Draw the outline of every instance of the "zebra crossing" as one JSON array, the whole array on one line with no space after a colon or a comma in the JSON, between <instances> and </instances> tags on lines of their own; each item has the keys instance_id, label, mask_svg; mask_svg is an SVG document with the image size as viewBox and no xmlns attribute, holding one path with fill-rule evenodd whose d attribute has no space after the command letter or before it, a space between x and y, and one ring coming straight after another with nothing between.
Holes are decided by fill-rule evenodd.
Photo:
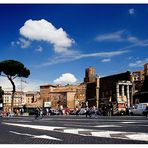
<instances>
[{"instance_id":1,"label":"zebra crossing","mask_svg":"<svg viewBox=\"0 0 148 148\"><path fill-rule=\"evenodd\" d=\"M3 122L3 124L8 125L21 127L26 128L38 129L43 130L50 131L61 132L67 134L75 134L83 136L92 136L96 137L111 138L118 139L135 140L144 141L148 141L148 133L140 132L130 132L122 131L106 130L90 129L71 127L52 126L36 125L27 124L19 123L15 123ZM115 127L115 125L102 125L102 127ZM101 127L99 124L98 126L94 126L97 127Z\"/></svg>"}]
</instances>

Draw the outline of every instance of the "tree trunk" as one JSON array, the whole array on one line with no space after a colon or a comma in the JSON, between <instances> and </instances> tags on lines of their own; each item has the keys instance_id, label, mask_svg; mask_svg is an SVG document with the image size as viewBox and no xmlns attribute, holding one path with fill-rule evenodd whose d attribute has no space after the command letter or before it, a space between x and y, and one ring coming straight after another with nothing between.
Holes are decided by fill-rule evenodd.
<instances>
[{"instance_id":1,"label":"tree trunk","mask_svg":"<svg viewBox=\"0 0 148 148\"><path fill-rule=\"evenodd\" d=\"M8 78L10 81L13 87L11 101L11 114L14 112L13 109L14 98L15 92L16 90L15 85L11 77L8 77Z\"/></svg>"}]
</instances>

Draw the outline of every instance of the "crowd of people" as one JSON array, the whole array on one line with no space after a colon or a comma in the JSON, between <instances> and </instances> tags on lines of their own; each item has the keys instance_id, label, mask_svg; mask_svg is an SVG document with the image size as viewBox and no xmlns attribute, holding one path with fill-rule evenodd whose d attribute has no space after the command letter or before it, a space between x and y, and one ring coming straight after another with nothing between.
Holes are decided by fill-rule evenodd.
<instances>
[{"instance_id":1,"label":"crowd of people","mask_svg":"<svg viewBox=\"0 0 148 148\"><path fill-rule=\"evenodd\" d=\"M35 111L35 119L36 119L40 118L38 117L43 118L43 109L38 107L37 107Z\"/></svg>"},{"instance_id":2,"label":"crowd of people","mask_svg":"<svg viewBox=\"0 0 148 148\"><path fill-rule=\"evenodd\" d=\"M86 117L90 116L89 117L95 116L94 117L98 116L96 115L103 116L112 116L113 114L113 106L112 105L108 105L106 106L102 106L104 107L97 109L94 105L92 108L86 107Z\"/></svg>"},{"instance_id":3,"label":"crowd of people","mask_svg":"<svg viewBox=\"0 0 148 148\"><path fill-rule=\"evenodd\" d=\"M87 117L107 116L112 116L113 114L113 105L111 104L106 104L108 105L104 105L100 108L98 110L96 106L90 107L86 106L84 109L84 107L82 108L76 107L75 109L63 108L62 104L61 106L60 104L57 109L52 109L51 107L49 108L43 108L37 107L35 108L33 114L31 115L35 115L35 119L42 118L46 115L46 116L55 115L85 115L87 119ZM14 116L23 115L26 111L22 108L20 109L14 109ZM1 113L5 118L5 116L9 117L11 111L6 111L8 112L3 112ZM148 115L148 106L147 106L145 114L146 118Z\"/></svg>"}]
</instances>

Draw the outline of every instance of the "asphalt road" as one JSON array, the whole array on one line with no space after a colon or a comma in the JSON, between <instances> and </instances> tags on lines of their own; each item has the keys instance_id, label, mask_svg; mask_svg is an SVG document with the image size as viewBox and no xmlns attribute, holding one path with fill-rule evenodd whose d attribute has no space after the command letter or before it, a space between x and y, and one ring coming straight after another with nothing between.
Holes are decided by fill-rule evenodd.
<instances>
[{"instance_id":1,"label":"asphalt road","mask_svg":"<svg viewBox=\"0 0 148 148\"><path fill-rule=\"evenodd\" d=\"M1 118L0 116L0 144L148 144L148 118L140 116L116 116L110 117L104 116L100 116L96 118L87 118L84 116L55 116L45 117L41 119L36 119L32 116L30 117L19 117L7 118L9 117Z\"/></svg>"}]
</instances>

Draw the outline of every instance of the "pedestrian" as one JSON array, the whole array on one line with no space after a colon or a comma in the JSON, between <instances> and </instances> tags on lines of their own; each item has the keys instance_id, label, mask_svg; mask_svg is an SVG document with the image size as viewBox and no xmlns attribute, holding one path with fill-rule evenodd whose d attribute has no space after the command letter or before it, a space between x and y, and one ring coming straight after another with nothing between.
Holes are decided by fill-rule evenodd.
<instances>
[{"instance_id":1,"label":"pedestrian","mask_svg":"<svg viewBox=\"0 0 148 148\"><path fill-rule=\"evenodd\" d=\"M38 106L35 111L35 118L36 120L39 116L40 112Z\"/></svg>"},{"instance_id":2,"label":"pedestrian","mask_svg":"<svg viewBox=\"0 0 148 148\"><path fill-rule=\"evenodd\" d=\"M148 105L147 105L145 111L144 110L145 113L146 118L148 115Z\"/></svg>"},{"instance_id":3,"label":"pedestrian","mask_svg":"<svg viewBox=\"0 0 148 148\"><path fill-rule=\"evenodd\" d=\"M43 110L44 109L40 108L40 112L39 115L42 120L43 117Z\"/></svg>"},{"instance_id":4,"label":"pedestrian","mask_svg":"<svg viewBox=\"0 0 148 148\"><path fill-rule=\"evenodd\" d=\"M51 111L51 106L49 109L49 116L50 116L52 112Z\"/></svg>"},{"instance_id":5,"label":"pedestrian","mask_svg":"<svg viewBox=\"0 0 148 148\"><path fill-rule=\"evenodd\" d=\"M61 105L60 104L59 109L60 115L63 115L63 106Z\"/></svg>"},{"instance_id":6,"label":"pedestrian","mask_svg":"<svg viewBox=\"0 0 148 148\"><path fill-rule=\"evenodd\" d=\"M19 114L19 110L17 108L16 110L16 116L20 115Z\"/></svg>"},{"instance_id":7,"label":"pedestrian","mask_svg":"<svg viewBox=\"0 0 148 148\"><path fill-rule=\"evenodd\" d=\"M97 114L96 113L96 107L94 105L91 110L91 117L95 117L95 119Z\"/></svg>"},{"instance_id":8,"label":"pedestrian","mask_svg":"<svg viewBox=\"0 0 148 148\"><path fill-rule=\"evenodd\" d=\"M105 104L104 103L102 110L103 116L106 116L107 114L107 108Z\"/></svg>"},{"instance_id":9,"label":"pedestrian","mask_svg":"<svg viewBox=\"0 0 148 148\"><path fill-rule=\"evenodd\" d=\"M46 108L46 115L49 116L49 110L50 109Z\"/></svg>"},{"instance_id":10,"label":"pedestrian","mask_svg":"<svg viewBox=\"0 0 148 148\"><path fill-rule=\"evenodd\" d=\"M108 116L112 116L113 112L112 114L113 108L113 106L111 102L107 105L107 114Z\"/></svg>"},{"instance_id":11,"label":"pedestrian","mask_svg":"<svg viewBox=\"0 0 148 148\"><path fill-rule=\"evenodd\" d=\"M86 119L88 115L90 118L90 110L88 106L86 108Z\"/></svg>"},{"instance_id":12,"label":"pedestrian","mask_svg":"<svg viewBox=\"0 0 148 148\"><path fill-rule=\"evenodd\" d=\"M76 115L79 115L79 109L80 108L76 107Z\"/></svg>"}]
</instances>

